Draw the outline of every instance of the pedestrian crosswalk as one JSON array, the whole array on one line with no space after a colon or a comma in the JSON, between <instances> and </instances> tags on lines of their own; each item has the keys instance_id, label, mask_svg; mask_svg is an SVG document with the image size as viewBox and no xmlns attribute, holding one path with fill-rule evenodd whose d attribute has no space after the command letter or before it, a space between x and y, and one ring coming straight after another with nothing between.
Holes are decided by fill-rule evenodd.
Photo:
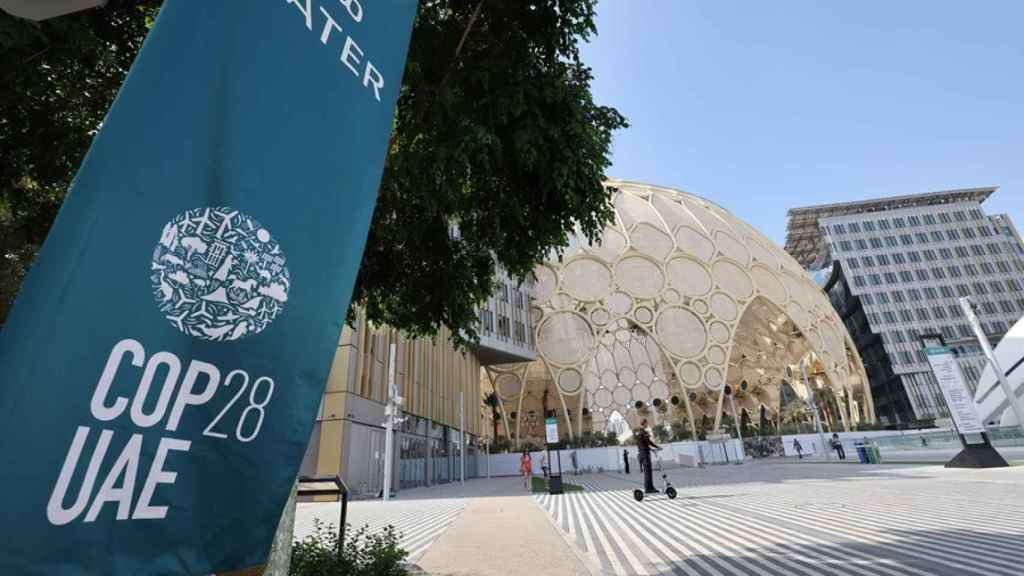
<instances>
[{"instance_id":1,"label":"pedestrian crosswalk","mask_svg":"<svg viewBox=\"0 0 1024 576\"><path fill-rule=\"evenodd\" d=\"M1024 573L1024 475L1021 470L985 471L952 471L927 467L899 468L777 463L759 463L667 472L680 494L676 501L659 498L636 502L630 492L639 485L639 477L613 473L570 477L565 480L582 485L587 491L557 495L538 495L535 499L580 555L609 575L690 574L704 576L764 575L919 576L954 574L1019 576Z\"/></svg>"},{"instance_id":2,"label":"pedestrian crosswalk","mask_svg":"<svg viewBox=\"0 0 1024 576\"><path fill-rule=\"evenodd\" d=\"M389 525L393 526L400 539L401 546L409 552L408 560L414 563L460 514L468 502L466 498L425 498L409 500L396 500L386 504L380 501L355 501L348 504L347 521L352 531L365 525L371 533L380 531ZM312 532L315 518L337 530L340 510L340 503L299 503L296 516L295 538L300 539Z\"/></svg>"}]
</instances>

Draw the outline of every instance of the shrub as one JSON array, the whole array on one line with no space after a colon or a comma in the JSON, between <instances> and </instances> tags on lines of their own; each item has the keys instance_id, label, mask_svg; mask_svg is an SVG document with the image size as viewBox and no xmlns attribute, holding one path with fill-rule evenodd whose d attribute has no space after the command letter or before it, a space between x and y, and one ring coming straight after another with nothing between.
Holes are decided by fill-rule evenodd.
<instances>
[{"instance_id":1,"label":"shrub","mask_svg":"<svg viewBox=\"0 0 1024 576\"><path fill-rule=\"evenodd\" d=\"M399 545L399 536L392 525L376 533L371 533L368 526L364 526L353 532L346 528L346 538L340 555L337 551L338 535L333 527L318 520L314 520L314 529L312 534L293 544L289 576L405 576L407 572L404 563L409 553Z\"/></svg>"}]
</instances>

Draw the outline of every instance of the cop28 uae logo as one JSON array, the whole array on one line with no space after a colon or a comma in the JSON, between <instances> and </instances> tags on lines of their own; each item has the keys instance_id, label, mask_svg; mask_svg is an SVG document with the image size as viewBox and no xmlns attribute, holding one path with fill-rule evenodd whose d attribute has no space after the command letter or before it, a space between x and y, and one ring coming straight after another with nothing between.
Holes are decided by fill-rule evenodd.
<instances>
[{"instance_id":1,"label":"cop28 uae logo","mask_svg":"<svg viewBox=\"0 0 1024 576\"><path fill-rule=\"evenodd\" d=\"M240 212L227 207L195 208L179 215L166 225L153 254L151 281L158 308L174 326L183 333L203 339L218 341L234 340L260 332L270 324L281 311L287 300L290 282L284 253L268 231L255 220Z\"/></svg>"}]
</instances>

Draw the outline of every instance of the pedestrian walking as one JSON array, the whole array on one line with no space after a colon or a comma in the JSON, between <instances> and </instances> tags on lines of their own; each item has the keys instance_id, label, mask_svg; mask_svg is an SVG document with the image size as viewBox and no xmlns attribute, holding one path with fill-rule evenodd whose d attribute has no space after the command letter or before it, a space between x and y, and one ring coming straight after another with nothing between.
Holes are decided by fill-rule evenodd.
<instances>
[{"instance_id":1,"label":"pedestrian walking","mask_svg":"<svg viewBox=\"0 0 1024 576\"><path fill-rule=\"evenodd\" d=\"M629 453L627 449L624 449L623 454L624 470L626 475L630 474Z\"/></svg>"},{"instance_id":2,"label":"pedestrian walking","mask_svg":"<svg viewBox=\"0 0 1024 576\"><path fill-rule=\"evenodd\" d=\"M545 453L541 455L540 465L542 472L543 478L547 479L549 474L549 470L547 454Z\"/></svg>"},{"instance_id":3,"label":"pedestrian walking","mask_svg":"<svg viewBox=\"0 0 1024 576\"><path fill-rule=\"evenodd\" d=\"M528 451L524 449L521 456L520 467L520 471L523 478L523 483L524 489L529 489L532 475L532 460Z\"/></svg>"},{"instance_id":4,"label":"pedestrian walking","mask_svg":"<svg viewBox=\"0 0 1024 576\"><path fill-rule=\"evenodd\" d=\"M840 439L838 433L833 433L831 441L833 449L836 451L838 456L840 460L845 460L845 453Z\"/></svg>"},{"instance_id":5,"label":"pedestrian walking","mask_svg":"<svg viewBox=\"0 0 1024 576\"><path fill-rule=\"evenodd\" d=\"M798 455L798 459L802 459L802 446L799 441L798 439L794 438L793 443L794 450L796 451Z\"/></svg>"}]
</instances>

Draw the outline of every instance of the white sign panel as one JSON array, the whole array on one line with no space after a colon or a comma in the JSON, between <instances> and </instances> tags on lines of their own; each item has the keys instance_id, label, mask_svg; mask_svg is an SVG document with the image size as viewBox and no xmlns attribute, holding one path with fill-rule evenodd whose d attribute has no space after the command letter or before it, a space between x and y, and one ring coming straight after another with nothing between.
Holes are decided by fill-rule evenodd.
<instances>
[{"instance_id":1,"label":"white sign panel","mask_svg":"<svg viewBox=\"0 0 1024 576\"><path fill-rule=\"evenodd\" d=\"M950 349L943 347L928 347L927 351L928 359L956 426L960 433L965 435L982 433L985 431L978 416L972 396L964 381L962 373L954 355Z\"/></svg>"},{"instance_id":2,"label":"white sign panel","mask_svg":"<svg viewBox=\"0 0 1024 576\"><path fill-rule=\"evenodd\" d=\"M545 420L546 436L546 442L549 444L555 444L559 442L557 419L555 418L548 418Z\"/></svg>"}]
</instances>

